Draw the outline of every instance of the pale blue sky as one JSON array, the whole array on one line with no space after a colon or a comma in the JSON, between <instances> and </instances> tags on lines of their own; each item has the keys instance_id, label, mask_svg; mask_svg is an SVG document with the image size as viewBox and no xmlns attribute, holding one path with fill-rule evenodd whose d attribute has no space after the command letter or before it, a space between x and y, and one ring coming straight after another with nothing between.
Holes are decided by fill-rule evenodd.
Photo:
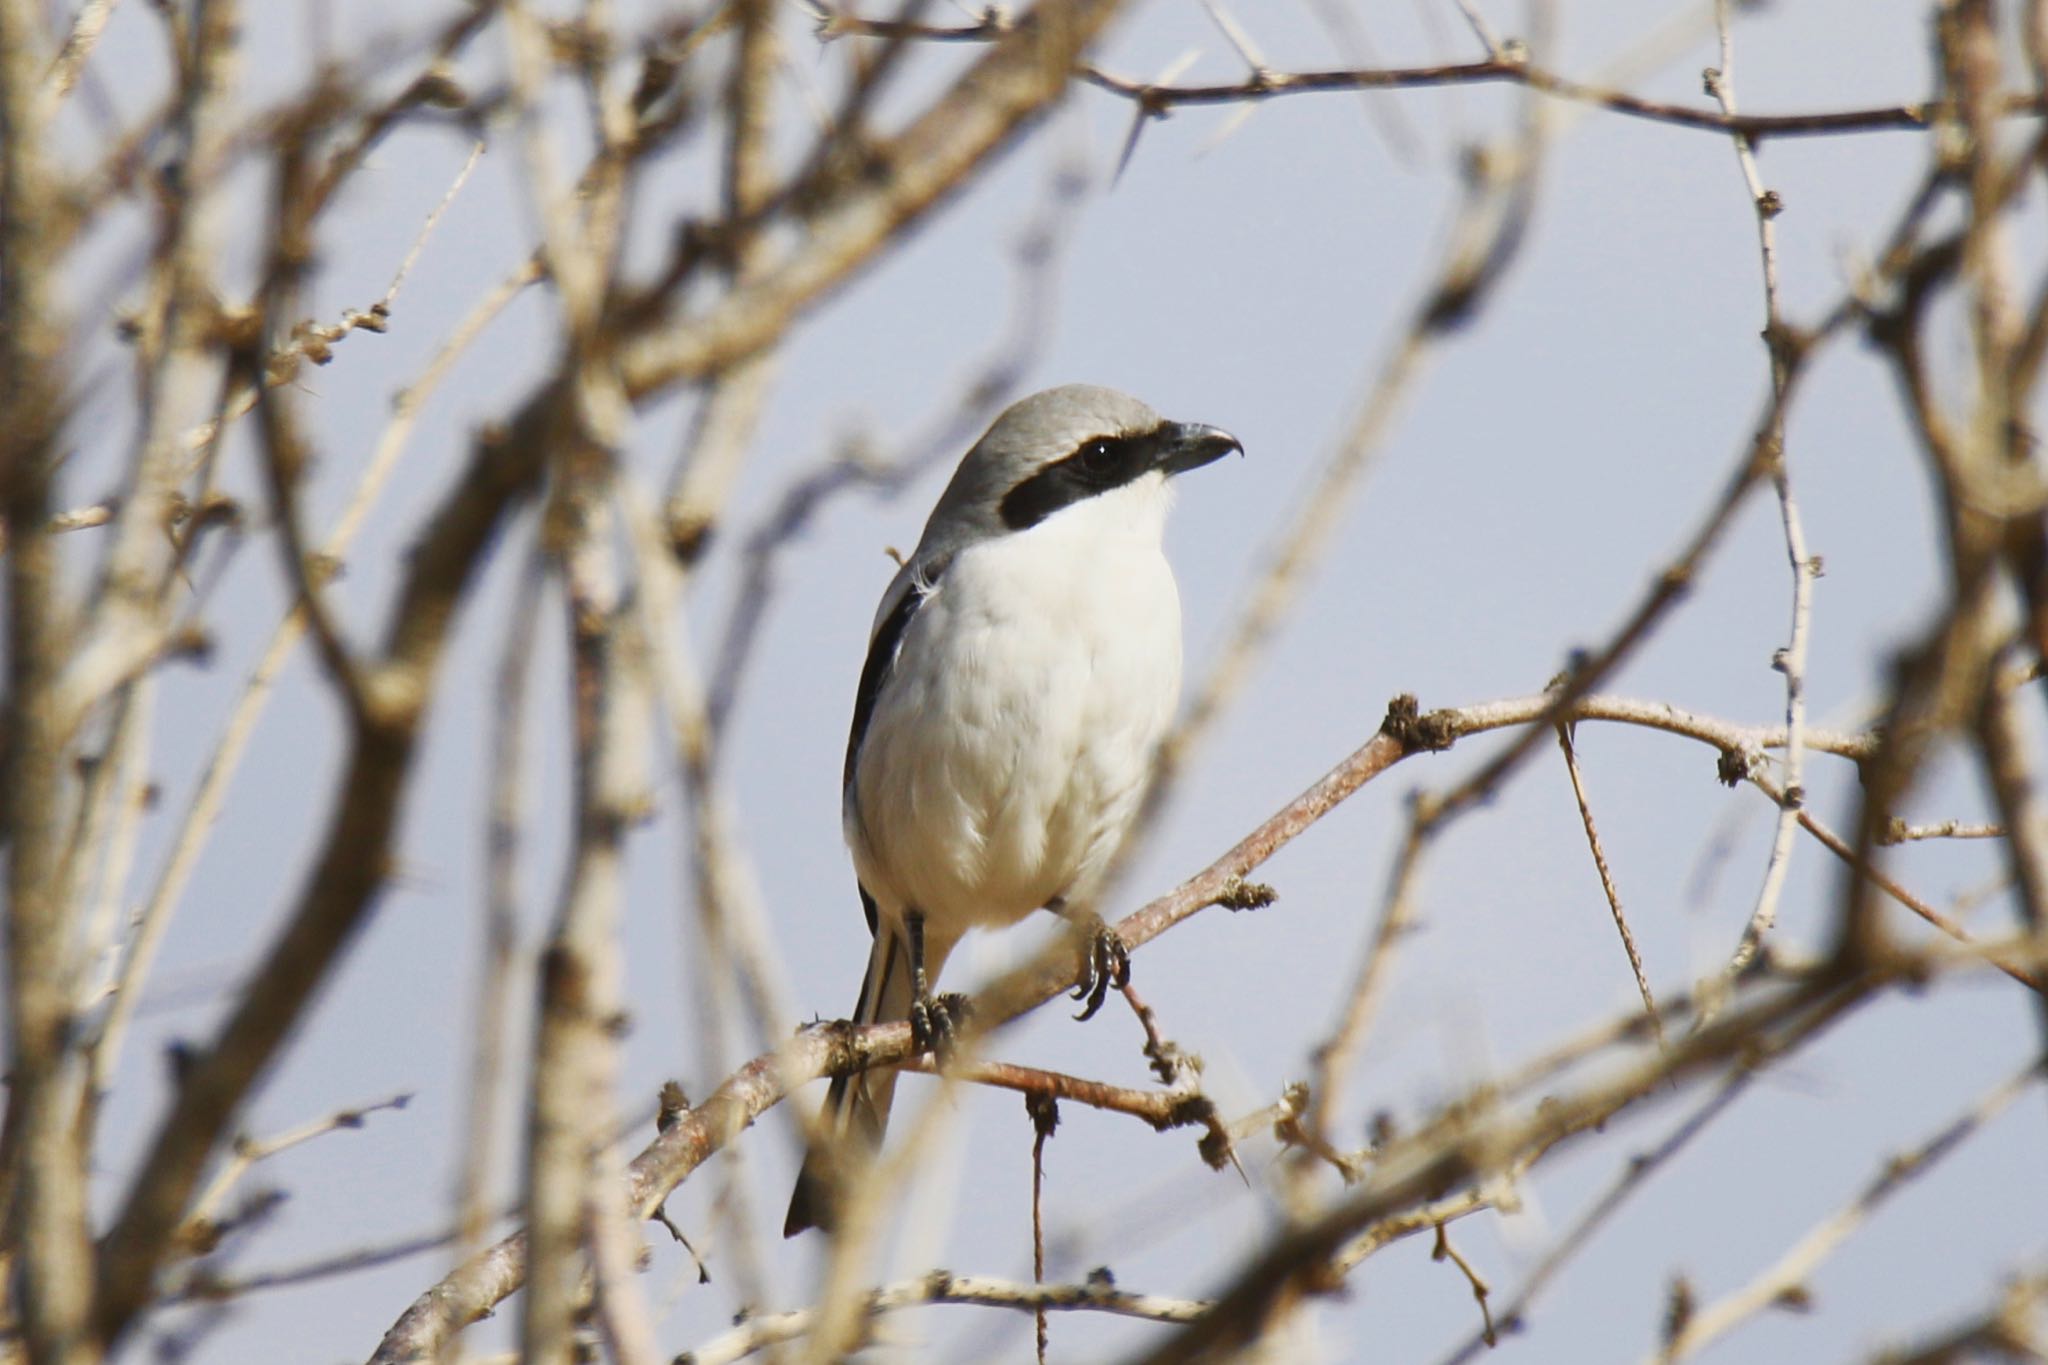
<instances>
[{"instance_id":1,"label":"pale blue sky","mask_svg":"<svg viewBox=\"0 0 2048 1365\"><path fill-rule=\"evenodd\" d=\"M1529 693L1618 622L1730 470L1767 388L1754 220L1724 139L1589 111L1550 148L1528 248L1476 326L1443 348L1247 695L1200 754L1113 915L1192 872L1369 736L1396 691L1438 706ZM785 485L858 429L888 446L928 427L1010 327L1018 234L1068 167L1088 183L1064 218L1045 349L1024 387L1087 379L1237 433L1248 453L1185 481L1171 531L1195 679L1428 278L1455 201L1458 148L1510 128L1520 96L1491 88L1277 100L1234 128L1231 110L1189 109L1150 127L1122 179L1110 183L1129 108L1088 88L959 203L794 334L691 624L707 653L721 636L739 545ZM414 1103L264 1167L292 1198L239 1266L252 1271L445 1226L458 1164L480 917L481 797L493 670L524 531L507 543L463 623L410 799L398 881L248 1117L259 1134L405 1089ZM1652 1347L1674 1272L1710 1299L1749 1278L1873 1173L2041 1046L2025 995L1989 977L1867 1010L1770 1076L1633 1202L1550 1289L1501 1360L1627 1360ZM1411 1123L1473 1082L1628 1006L1635 997L1557 760L1547 753L1443 842L1352 1095ZM840 751L873 603L944 478L938 469L895 500L842 496L788 549L725 759L737 811L804 1016L851 1007L867 941L837 828ZM1260 874L1283 898L1255 917L1212 910L1137 956L1134 977L1231 1112L1270 1103L1329 1025L1376 917L1408 790L1448 784L1492 749L1478 742L1398 769L1316 827ZM1816 592L1809 695L1817 723L1865 720L1892 653L1926 623L1942 581L1928 481L1878 357L1848 341L1819 361L1790 428L1789 455L1811 547L1828 565ZM106 1123L99 1208L114 1198L162 1097L158 1048L206 1032L290 903L338 755L338 711L301 656L269 712L177 922ZM2044 1252L2048 1191L2037 1176L2048 1111L2034 1094L1887 1210L1815 1278L1816 1313L1762 1317L1707 1359L1837 1359L1980 1307L2004 1268ZM1762 798L1715 783L1712 752L1665 737L1586 726L1579 736L1588 784L1654 985L1676 991L1731 951L1756 892L1771 822ZM1202 1168L1190 1138L1071 1108L1049 1153L1056 1275L1110 1263L1126 1288L1197 1297L1275 1219L1262 1183L1271 1144L1244 1151L1250 1183ZM397 301L387 336L354 335L302 383L322 459L312 509L324 524L348 496L396 388L534 239L512 143L502 129ZM1774 506L1753 500L1698 589L1611 686L1750 724L1778 720L1789 586ZM1779 113L1920 99L1932 89L1924 6L1903 0L1812 0L1741 20L1736 81L1744 109ZM553 301L529 290L436 397L336 594L358 639L381 632L397 561L463 456L466 432L514 408L554 351ZM1883 133L1767 145L1789 314L1810 321L1901 206L1930 152L1924 135ZM633 843L625 1111L642 1112L666 1076L709 1092L681 976L678 785L663 769L660 818ZM323 315L375 299L467 152L454 130L394 137L326 224L317 297ZM446 1260L437 1254L237 1305L200 1354L217 1361L358 1359ZM1467 1285L1419 1239L1379 1254L1315 1320L1330 1359L1434 1360L1476 1327ZM248 546L215 603L212 671L170 673L160 703L165 810L178 809L283 601L272 548ZM1014 1096L968 1094L959 1109L973 1158L941 1263L956 1270L1028 1276L1029 1130ZM1587 1198L1678 1118L1682 1100L1544 1167L1522 1216L1469 1218L1454 1235L1503 1298ZM552 597L543 620L528 924L551 911L563 842L564 731ZM1233 79L1242 67L1194 0L1150 0L1113 33L1102 64L1145 77L1198 50L1187 79ZM1129 1014L1114 1006L1084 1027L1051 1008L1000 1040L1001 1056L1139 1084L1145 1072ZM650 1226L662 1346L678 1352L716 1332L741 1305L715 1251L711 1286ZM1476 48L1449 0L1350 7L1384 65L1472 59ZM1552 66L1585 77L1685 5L1562 0ZM897 1321L934 1358L1025 1358L1029 1320L947 1308ZM1241 4L1234 11L1278 69L1348 65L1306 4ZM98 68L130 114L162 86L145 5L118 12ZM248 78L274 97L304 68L302 5L250 6ZM1784 941L1818 947L1839 877L1831 857L1802 841L1783 906ZM759 1222L778 1223L798 1143L779 1111L743 1139ZM1899 851L1898 874L1939 904L1993 870L1984 845ZM685 154L648 190L643 241L658 249L674 206L707 204L709 158ZM1098 1360L1135 1348L1152 1328L1077 1314L1054 1321L1055 1357ZM449 5L377 1L333 17L344 51L377 33L420 31ZM1914 818L1987 818L1975 771L1947 761L1915 799ZM843 72L789 6L789 110ZM634 471L659 485L675 457L681 407L648 412L629 443ZM1712 31L1697 34L1633 89L1696 103ZM1814 759L1813 808L1841 828L1855 809L1853 773ZM816 1241L769 1245L784 1304L806 1295ZM100 305L136 242L109 235L73 297ZM1017 939L962 951L948 981L962 988L1016 951ZM703 1228L710 1169L670 1202L686 1232ZM225 483L260 502L247 446L234 443ZM102 493L89 447L64 492L81 502ZM1163 1237L1132 1211L1165 1207L1193 1221ZM921 53L925 91L968 54ZM504 54L483 41L463 75L487 81ZM1503 33L1525 32L1519 7L1480 0ZM2024 260L2043 258L2039 202L2026 222ZM157 821L137 865L153 874L167 821ZM1972 920L1994 933L2012 913L1995 901ZM1728 851L1698 894L1700 862L1723 839Z\"/></svg>"}]
</instances>

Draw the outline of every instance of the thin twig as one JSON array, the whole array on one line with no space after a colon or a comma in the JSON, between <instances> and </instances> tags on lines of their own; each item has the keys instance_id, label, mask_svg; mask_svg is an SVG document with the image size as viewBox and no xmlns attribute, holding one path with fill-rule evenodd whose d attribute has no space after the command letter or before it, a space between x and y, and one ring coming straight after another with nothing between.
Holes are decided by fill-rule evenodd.
<instances>
[{"instance_id":1,"label":"thin twig","mask_svg":"<svg viewBox=\"0 0 2048 1365\"><path fill-rule=\"evenodd\" d=\"M1044 1183L1044 1153L1047 1142L1060 1122L1057 1099L1039 1092L1026 1092L1026 1109L1033 1123L1031 1206L1033 1278L1034 1284L1043 1285L1045 1281L1045 1249L1043 1207ZM1046 1365L1049 1343L1049 1326L1046 1308L1042 1303L1035 1312L1035 1346L1038 1365Z\"/></svg>"},{"instance_id":2,"label":"thin twig","mask_svg":"<svg viewBox=\"0 0 2048 1365\"><path fill-rule=\"evenodd\" d=\"M1881 869L1866 864L1859 869L1871 885L1959 943L1974 943L1975 939L1960 924L1908 889ZM1803 808L1799 813L1799 824L1853 870L1859 870L1856 850L1836 832ZM1994 956L1993 965L2016 981L2037 992L2048 992L2039 975L2024 966ZM1753 771L1746 778L1775 801L1781 798L1767 777Z\"/></svg>"},{"instance_id":3,"label":"thin twig","mask_svg":"<svg viewBox=\"0 0 2048 1365\"><path fill-rule=\"evenodd\" d=\"M1613 876L1600 839L1577 759L1572 727L1568 724L1559 724L1557 731L1568 775L1599 879L1638 988L1646 1014L1660 1047L1665 1041L1655 1001L1641 956L1627 921Z\"/></svg>"},{"instance_id":4,"label":"thin twig","mask_svg":"<svg viewBox=\"0 0 2048 1365\"><path fill-rule=\"evenodd\" d=\"M994 1062L946 1063L943 1068L925 1056L908 1061L902 1069L1007 1090L1049 1101L1070 1101L1096 1110L1138 1118L1160 1131L1191 1124L1220 1125L1205 1102L1183 1090L1143 1090L1037 1068Z\"/></svg>"},{"instance_id":5,"label":"thin twig","mask_svg":"<svg viewBox=\"0 0 2048 1365\"><path fill-rule=\"evenodd\" d=\"M1805 679L1811 616L1811 586L1819 571L1818 561L1808 554L1785 451L1785 392L1791 380L1791 356L1795 343L1781 314L1775 222L1784 207L1781 198L1762 184L1752 136L1738 129L1731 136L1737 163L1750 199L1757 226L1765 318L1764 334L1774 401L1765 454L1777 502L1792 581L1789 641L1773 661L1785 680L1786 743L1781 804L1760 890L1739 942L1723 972L1730 981L1752 961L1775 920L1795 841L1795 825L1805 803L1804 767ZM1705 88L1729 118L1737 118L1731 0L1714 0L1721 64L1705 73Z\"/></svg>"},{"instance_id":6,"label":"thin twig","mask_svg":"<svg viewBox=\"0 0 2048 1365\"><path fill-rule=\"evenodd\" d=\"M1438 1223L1435 1228L1435 1239L1430 1258L1436 1261L1449 1260L1460 1270L1466 1279L1482 1317L1482 1338L1488 1347L1497 1346L1497 1332L1489 1306L1490 1287L1471 1264L1450 1242L1447 1223Z\"/></svg>"},{"instance_id":7,"label":"thin twig","mask_svg":"<svg viewBox=\"0 0 2048 1365\"><path fill-rule=\"evenodd\" d=\"M1498 60L1504 56L1504 47L1497 33L1478 8L1474 0L1454 0L1457 6L1490 58Z\"/></svg>"},{"instance_id":8,"label":"thin twig","mask_svg":"<svg viewBox=\"0 0 2048 1365\"><path fill-rule=\"evenodd\" d=\"M281 1153L334 1132L362 1128L369 1116L382 1111L404 1109L414 1097L409 1091L382 1099L342 1109L267 1138L238 1137L232 1145L230 1154L205 1191L196 1199L180 1239L189 1243L198 1241L203 1234L193 1231L216 1220L218 1212L239 1182L257 1165Z\"/></svg>"}]
</instances>

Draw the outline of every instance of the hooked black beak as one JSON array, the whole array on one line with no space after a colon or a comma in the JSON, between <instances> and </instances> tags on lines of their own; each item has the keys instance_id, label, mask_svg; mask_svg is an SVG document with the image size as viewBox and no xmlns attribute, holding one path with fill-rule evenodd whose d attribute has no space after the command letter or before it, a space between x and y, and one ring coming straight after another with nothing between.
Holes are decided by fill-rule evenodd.
<instances>
[{"instance_id":1,"label":"hooked black beak","mask_svg":"<svg viewBox=\"0 0 2048 1365\"><path fill-rule=\"evenodd\" d=\"M1169 422L1162 426L1159 433L1158 467L1169 477L1210 464L1233 450L1243 455L1243 446L1236 437L1218 428L1202 424Z\"/></svg>"}]
</instances>

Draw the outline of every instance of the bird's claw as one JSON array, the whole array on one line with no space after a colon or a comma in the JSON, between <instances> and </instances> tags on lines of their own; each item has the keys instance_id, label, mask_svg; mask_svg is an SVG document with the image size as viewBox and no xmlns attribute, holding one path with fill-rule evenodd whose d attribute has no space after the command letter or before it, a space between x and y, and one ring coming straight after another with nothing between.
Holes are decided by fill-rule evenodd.
<instances>
[{"instance_id":1,"label":"bird's claw","mask_svg":"<svg viewBox=\"0 0 2048 1365\"><path fill-rule=\"evenodd\" d=\"M1099 1012L1111 987L1121 989L1129 983L1130 965L1128 951L1122 940L1109 926L1098 919L1093 925L1085 958L1085 974L1071 992L1071 999L1087 1001L1082 1011L1074 1017L1079 1021L1086 1021Z\"/></svg>"},{"instance_id":2,"label":"bird's claw","mask_svg":"<svg viewBox=\"0 0 2048 1365\"><path fill-rule=\"evenodd\" d=\"M913 1001L909 1016L913 1037L913 1045L919 1052L933 1052L942 1064L950 1059L957 1048L959 1034L971 1015L971 1001L962 993L949 993L935 997L927 995Z\"/></svg>"}]
</instances>

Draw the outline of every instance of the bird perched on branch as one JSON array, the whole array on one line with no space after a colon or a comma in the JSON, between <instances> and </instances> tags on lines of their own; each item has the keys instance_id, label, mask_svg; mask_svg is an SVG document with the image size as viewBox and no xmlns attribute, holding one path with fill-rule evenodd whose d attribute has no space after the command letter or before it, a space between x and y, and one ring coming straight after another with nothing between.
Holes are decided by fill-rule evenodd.
<instances>
[{"instance_id":1,"label":"bird perched on branch","mask_svg":"<svg viewBox=\"0 0 2048 1365\"><path fill-rule=\"evenodd\" d=\"M858 688L843 775L843 826L874 941L853 1022L910 1021L920 1048L948 1046L963 999L931 993L946 958L967 929L1010 925L1042 907L1073 917L1090 936L1088 975L1075 990L1089 1016L1129 971L1122 943L1095 914L1091 900L1143 801L1155 752L1177 706L1182 660L1178 591L1161 543L1172 478L1243 447L1217 427L1169 421L1138 400L1107 388L1073 384L1032 395L1007 408L966 455L929 517L917 549L883 594ZM896 1079L893 1068L833 1080L821 1128L792 1197L784 1235L832 1223L836 1174L879 1148Z\"/></svg>"}]
</instances>

